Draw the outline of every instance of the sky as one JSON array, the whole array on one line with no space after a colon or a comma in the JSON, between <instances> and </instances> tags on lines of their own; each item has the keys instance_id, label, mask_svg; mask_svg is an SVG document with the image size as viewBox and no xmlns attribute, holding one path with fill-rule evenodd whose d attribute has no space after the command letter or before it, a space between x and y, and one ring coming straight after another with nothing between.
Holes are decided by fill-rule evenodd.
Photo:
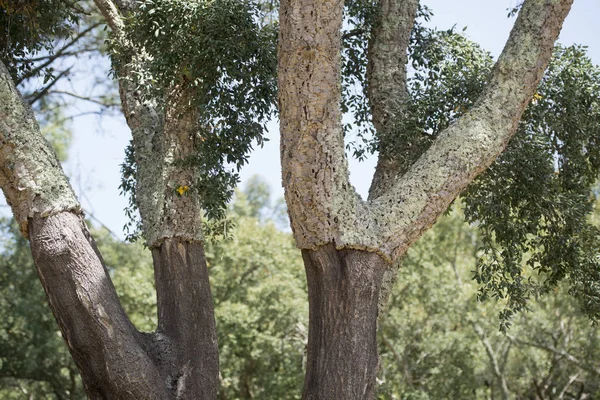
<instances>
[{"instance_id":1,"label":"sky","mask_svg":"<svg viewBox=\"0 0 600 400\"><path fill-rule=\"evenodd\" d=\"M119 194L120 166L123 160L125 147L131 138L123 116L109 117L86 116L75 119L72 124L74 139L70 149L69 159L64 165L67 174L86 211L118 236L123 237L123 226L127 220L123 211L128 201ZM466 35L496 57L500 54L515 19L507 18L508 10L516 4L518 0L426 0L421 2L430 7L434 14L429 26L448 29L455 25L459 31L466 26ZM588 54L596 64L600 64L600 24L596 21L600 15L600 0L575 0L573 7L563 27L559 41L566 46L575 43L589 46ZM242 184L257 173L268 182L275 198L283 196L279 158L278 124L271 121L267 137L271 139L261 148L252 153L249 164L241 171ZM373 156L363 162L350 159L350 171L352 183L364 198L367 193L376 160ZM108 70L108 62L95 64L93 68Z\"/></svg>"}]
</instances>

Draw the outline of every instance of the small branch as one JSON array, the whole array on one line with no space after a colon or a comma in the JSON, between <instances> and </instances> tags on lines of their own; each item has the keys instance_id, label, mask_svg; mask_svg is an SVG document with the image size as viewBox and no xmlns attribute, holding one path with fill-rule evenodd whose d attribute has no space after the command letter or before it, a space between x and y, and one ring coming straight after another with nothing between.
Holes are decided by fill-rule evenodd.
<instances>
[{"instance_id":1,"label":"small branch","mask_svg":"<svg viewBox=\"0 0 600 400\"><path fill-rule=\"evenodd\" d=\"M570 377L569 381L567 383L561 391L558 397L558 399L562 399L564 396L569 387L570 387L580 375L580 372L578 372L578 373Z\"/></svg>"},{"instance_id":2,"label":"small branch","mask_svg":"<svg viewBox=\"0 0 600 400\"><path fill-rule=\"evenodd\" d=\"M116 103L106 103L101 100L100 100L93 98L66 91L58 90L54 90L56 91L48 91L47 93L48 95L53 94L65 95L78 99L90 102L107 108L116 107L120 106L120 104Z\"/></svg>"},{"instance_id":3,"label":"small branch","mask_svg":"<svg viewBox=\"0 0 600 400\"><path fill-rule=\"evenodd\" d=\"M96 23L81 32L74 38L53 55L45 56L46 60L45 62L33 69L26 74L21 77L16 83L18 85L23 82L23 81L36 75L45 68L51 64L57 59L65 55L66 50L72 46L91 31L100 25L99 23ZM35 59L27 60L28 61L35 61Z\"/></svg>"},{"instance_id":4,"label":"small branch","mask_svg":"<svg viewBox=\"0 0 600 400\"><path fill-rule=\"evenodd\" d=\"M119 241L123 240L116 234L93 214L84 208L82 206L82 209L87 217L95 221L96 222L111 235L111 236Z\"/></svg>"},{"instance_id":5,"label":"small branch","mask_svg":"<svg viewBox=\"0 0 600 400\"><path fill-rule=\"evenodd\" d=\"M569 353L565 351L554 348L543 344L526 341L509 336L510 341L511 340L518 344L538 348L563 357L570 362L581 369L594 374L600 376L600 369L586 364L581 361L576 357Z\"/></svg>"},{"instance_id":6,"label":"small branch","mask_svg":"<svg viewBox=\"0 0 600 400\"><path fill-rule=\"evenodd\" d=\"M359 35L365 33L365 29L361 28L356 28L346 32L342 35L342 42L351 38Z\"/></svg>"},{"instance_id":7,"label":"small branch","mask_svg":"<svg viewBox=\"0 0 600 400\"><path fill-rule=\"evenodd\" d=\"M474 322L473 326L475 331L479 337L481 342L484 346L489 359L492 366L492 370L498 381L501 387L503 399L506 400L510 399L510 392L507 385L504 375L501 370L497 359L495 355L494 350L482 327Z\"/></svg>"},{"instance_id":8,"label":"small branch","mask_svg":"<svg viewBox=\"0 0 600 400\"><path fill-rule=\"evenodd\" d=\"M392 344L387 338L384 333L380 336L382 337L382 341L384 345L392 354L394 358L399 365L400 365L404 364L403 359L400 355L395 349Z\"/></svg>"},{"instance_id":9,"label":"small branch","mask_svg":"<svg viewBox=\"0 0 600 400\"><path fill-rule=\"evenodd\" d=\"M17 60L17 62L22 64L26 63L30 63L42 61L52 59L56 59L56 53L30 58ZM65 57L72 56L78 56L82 54L98 51L98 49L94 47L89 48L85 48L80 50L71 51L62 53L61 56Z\"/></svg>"},{"instance_id":10,"label":"small branch","mask_svg":"<svg viewBox=\"0 0 600 400\"><path fill-rule=\"evenodd\" d=\"M72 68L73 67L69 67L69 68L61 72L58 76L53 79L51 83L38 92L34 92L30 97L33 96L33 98L29 100L30 99L27 100L30 106L31 105L32 105L48 93L48 92L61 78L69 73Z\"/></svg>"}]
</instances>

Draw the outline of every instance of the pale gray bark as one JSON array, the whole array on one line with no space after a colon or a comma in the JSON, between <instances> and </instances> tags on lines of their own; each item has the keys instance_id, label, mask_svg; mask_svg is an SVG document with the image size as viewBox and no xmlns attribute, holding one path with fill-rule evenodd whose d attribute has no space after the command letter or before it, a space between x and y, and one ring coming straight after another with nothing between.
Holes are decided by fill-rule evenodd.
<instances>
[{"instance_id":1,"label":"pale gray bark","mask_svg":"<svg viewBox=\"0 0 600 400\"><path fill-rule=\"evenodd\" d=\"M408 49L410 38L419 4L419 0L380 0L378 4L378 14L371 35L369 46L367 78L367 94L372 112L372 120L379 139L379 157L369 194L369 199L374 199L385 193L401 174L400 168L394 157L393 148L387 144L392 139L394 123L404 118L406 106L409 100L409 95L407 89L407 75Z\"/></svg>"},{"instance_id":2,"label":"pale gray bark","mask_svg":"<svg viewBox=\"0 0 600 400\"><path fill-rule=\"evenodd\" d=\"M289 0L281 3L280 22L279 71L283 180L292 226L298 247L308 249L333 241L337 248L362 249L375 252L391 263L406 252L409 246L428 229L465 187L498 156L514 133L521 115L534 92L552 53L553 45L573 0L527 0L524 4L504 50L494 68L490 83L477 103L467 114L443 132L429 150L400 178L393 181L385 191L374 187L372 191L381 195L367 203L360 201L347 180L347 165L341 141L339 103L339 35L341 2L295 2ZM387 111L390 105L375 97L375 105L379 104L384 120L391 117Z\"/></svg>"},{"instance_id":3,"label":"pale gray bark","mask_svg":"<svg viewBox=\"0 0 600 400\"><path fill-rule=\"evenodd\" d=\"M497 380L499 384L501 389L502 399L507 400L511 397L509 388L508 387L505 376L501 368L497 357L493 347L486 334L484 330L481 326L476 323L472 323L473 327L476 333L479 337L481 342L486 350L492 371Z\"/></svg>"},{"instance_id":4,"label":"pale gray bark","mask_svg":"<svg viewBox=\"0 0 600 400\"><path fill-rule=\"evenodd\" d=\"M558 36L563 22L571 7L572 0L526 0L521 10L504 49L492 72L491 80L484 92L473 108L455 123L441 133L432 146L388 192L371 203L370 214L363 220L363 224L375 224L379 233L380 249L389 259L395 259L405 253L406 249L431 226L465 187L480 173L491 164L502 151L516 130L520 117L535 91L552 54L553 43Z\"/></svg>"},{"instance_id":5,"label":"pale gray bark","mask_svg":"<svg viewBox=\"0 0 600 400\"><path fill-rule=\"evenodd\" d=\"M344 225L355 220L355 215L360 200L349 182L347 161L345 156L341 124L340 47L343 6L343 0L327 1L309 0L303 1L285 0L280 2L280 24L278 77L281 142L281 162L286 201L291 219L291 224L298 247L310 249L332 242L338 243L339 233Z\"/></svg>"},{"instance_id":6,"label":"pale gray bark","mask_svg":"<svg viewBox=\"0 0 600 400\"><path fill-rule=\"evenodd\" d=\"M39 132L39 127L30 106L25 103L18 92L6 67L0 61L0 185L10 206L23 234L27 237L28 231L28 220L36 216L48 216L64 211L78 211L80 206L56 156L51 146Z\"/></svg>"},{"instance_id":7,"label":"pale gray bark","mask_svg":"<svg viewBox=\"0 0 600 400\"><path fill-rule=\"evenodd\" d=\"M173 86L164 102L164 108L160 111L155 102L144 98L128 81L133 65L144 62L144 58L148 56L143 48L127 40L124 33L125 23L122 14L131 11L131 8L119 9L112 0L95 0L96 5L112 29L114 40L120 43L122 55L120 64L116 67L119 78L119 89L124 116L132 133L134 152L137 169L135 198L142 220L142 228L147 245L152 248L159 247L164 239L176 237L189 241L203 241L200 199L195 188L194 171L189 168L180 166L180 162L195 152L195 143L196 113L186 97L186 88L179 85ZM189 187L184 196L178 194L177 189L184 186ZM128 2L116 2L120 6L126 7Z\"/></svg>"}]
</instances>

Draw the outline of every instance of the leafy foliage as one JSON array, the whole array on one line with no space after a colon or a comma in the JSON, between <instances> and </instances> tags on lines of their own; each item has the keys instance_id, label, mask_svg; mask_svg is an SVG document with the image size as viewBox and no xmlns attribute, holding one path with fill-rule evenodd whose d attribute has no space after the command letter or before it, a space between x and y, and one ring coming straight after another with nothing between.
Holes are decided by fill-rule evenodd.
<instances>
[{"instance_id":1,"label":"leafy foliage","mask_svg":"<svg viewBox=\"0 0 600 400\"><path fill-rule=\"evenodd\" d=\"M254 142L262 146L265 123L274 110L276 57L275 45L276 25L259 23L273 10L263 4L260 8L253 2L232 0L198 1L166 0L154 0L142 3L128 19L125 42L133 44L141 56L132 57L128 50L122 47L122 38L112 44L113 63L117 71L124 63L132 73L131 82L144 99L156 103L160 109L166 109L172 92L183 93L199 117L196 123L196 154L177 163L194 170L199 180L192 187L199 192L208 218L222 218L225 204L230 200L238 180L238 171L247 161ZM123 169L128 171L134 168L130 162ZM122 185L123 191L129 191L132 185Z\"/></svg>"},{"instance_id":2,"label":"leafy foliage","mask_svg":"<svg viewBox=\"0 0 600 400\"><path fill-rule=\"evenodd\" d=\"M478 284L470 279L475 268L481 236L477 227L465 223L458 204L445 216L410 249L405 259L392 295L388 314L383 318L379 334L380 342L381 370L378 378L380 399L504 398L500 376L507 384L506 398L556 398L562 392L564 398L595 397L599 395L597 360L600 342L599 327L593 326L579 308L576 300L568 295L565 285L560 285L531 306L531 311L516 316L509 336L498 331L496 314L505 307L505 301L481 303L477 301Z\"/></svg>"},{"instance_id":3,"label":"leafy foliage","mask_svg":"<svg viewBox=\"0 0 600 400\"><path fill-rule=\"evenodd\" d=\"M54 42L57 38L69 36L73 28L79 19L82 8L75 2L63 0L0 0L0 60L6 65L15 81L19 80L21 76L31 72L33 68L32 64L24 61L29 57L40 52L53 52ZM51 78L52 69L45 69L38 72L46 75L46 79Z\"/></svg>"},{"instance_id":4,"label":"leafy foliage","mask_svg":"<svg viewBox=\"0 0 600 400\"><path fill-rule=\"evenodd\" d=\"M588 218L594 207L594 190L600 165L600 103L597 96L600 91L600 69L592 64L581 45L565 48L559 46L534 98L526 111L515 137L495 164L471 186L466 196L466 215L470 221L478 221L483 235L482 254L475 278L482 284L482 297L491 295L509 298L508 307L502 315L505 320L516 311L525 308L528 297L546 292L566 277L572 284L572 292L593 319L600 317L600 289L597 283L600 276L598 227L591 225ZM522 260L526 260L527 268L523 268Z\"/></svg>"}]
</instances>

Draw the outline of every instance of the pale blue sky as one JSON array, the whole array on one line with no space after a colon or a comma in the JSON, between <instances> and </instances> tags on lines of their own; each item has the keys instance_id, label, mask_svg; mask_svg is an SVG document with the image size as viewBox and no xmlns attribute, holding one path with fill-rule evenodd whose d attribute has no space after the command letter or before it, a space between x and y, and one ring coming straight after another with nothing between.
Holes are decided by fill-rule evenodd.
<instances>
[{"instance_id":1,"label":"pale blue sky","mask_svg":"<svg viewBox=\"0 0 600 400\"><path fill-rule=\"evenodd\" d=\"M123 150L130 139L130 133L122 117L105 117L101 119L94 117L84 117L74 120L73 127L75 136L68 161L64 168L71 178L72 183L81 200L84 207L118 235L122 235L122 228L126 220L123 211L127 201L119 194L118 188L120 175L119 166L123 159ZM445 30L455 25L460 29L467 25L466 35L496 56L500 53L514 21L507 18L507 9L515 5L516 0L430 0L422 2L433 10L434 14L431 25ZM590 55L596 64L600 64L600 25L597 21L600 17L600 0L575 0L573 8L565 23L559 41L566 45L575 43L588 45ZM242 183L255 173L263 176L269 183L275 196L282 196L279 156L278 128L276 123L270 123L269 141L263 148L253 152L249 163L242 172ZM357 189L363 196L367 193L375 161L374 157L364 162L351 161L351 180ZM107 68L108 64L104 65L100 64L95 68Z\"/></svg>"}]
</instances>

